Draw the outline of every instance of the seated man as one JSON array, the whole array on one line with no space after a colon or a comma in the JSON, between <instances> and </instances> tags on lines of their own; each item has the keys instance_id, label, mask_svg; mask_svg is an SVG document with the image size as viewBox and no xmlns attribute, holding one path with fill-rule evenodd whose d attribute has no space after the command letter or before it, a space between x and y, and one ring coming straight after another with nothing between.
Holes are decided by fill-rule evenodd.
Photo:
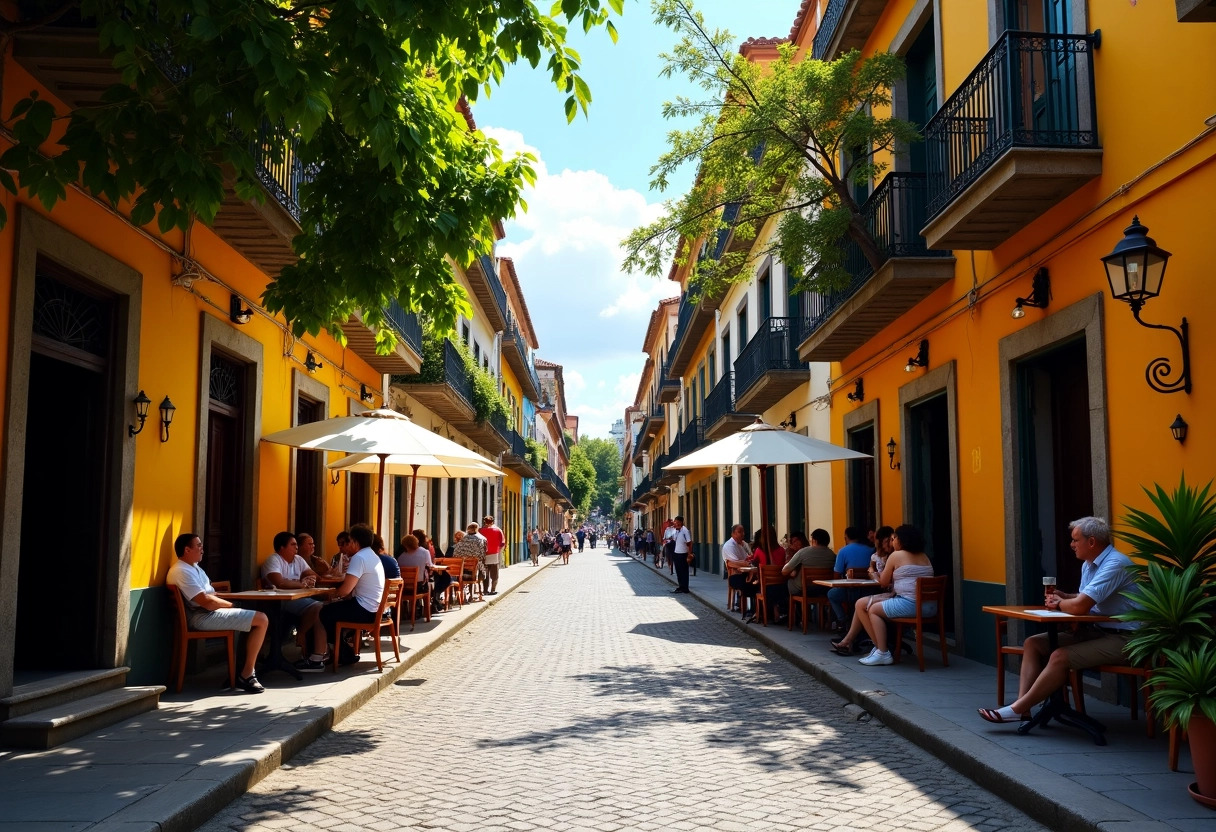
<instances>
[{"instance_id":1,"label":"seated man","mask_svg":"<svg viewBox=\"0 0 1216 832\"><path fill-rule=\"evenodd\" d=\"M844 535L846 543L839 551L834 566L834 578L841 579L846 577L850 569L859 570L859 575L867 570L875 550L863 541L863 531L857 527L851 526L845 529ZM865 593L861 590L832 587L827 594L834 616L834 630L843 631L849 617L845 609L845 603L854 604Z\"/></svg>"},{"instance_id":2,"label":"seated man","mask_svg":"<svg viewBox=\"0 0 1216 832\"><path fill-rule=\"evenodd\" d=\"M275 589L315 588L317 576L299 553L298 538L290 532L284 531L277 534L274 539L275 552L264 561L260 570L263 583ZM299 631L306 636L312 633L312 654L301 658L294 666L301 671L318 672L324 669L327 645L325 634L319 623L319 615L323 604L319 600L309 597L286 601L282 606L283 612L299 618Z\"/></svg>"},{"instance_id":3,"label":"seated man","mask_svg":"<svg viewBox=\"0 0 1216 832\"><path fill-rule=\"evenodd\" d=\"M332 601L324 606L321 613L321 621L331 642L335 635L337 622L371 622L375 620L384 591L386 580L382 563L373 548L375 534L366 524L355 524L349 531L350 541L348 548L358 547L349 558L343 583L339 586ZM343 665L351 664L359 660L356 644L351 642L335 646L338 651L338 664Z\"/></svg>"},{"instance_id":4,"label":"seated man","mask_svg":"<svg viewBox=\"0 0 1216 832\"><path fill-rule=\"evenodd\" d=\"M177 561L170 567L166 580L167 585L180 591L185 605L188 623L194 630L211 631L237 630L248 633L244 664L236 679L237 686L251 694L265 691L255 674L255 663L268 629L268 619L264 612L237 608L230 602L215 596L215 591L203 569L199 566L203 553L203 543L197 534L186 533L178 536L174 544Z\"/></svg>"},{"instance_id":5,"label":"seated man","mask_svg":"<svg viewBox=\"0 0 1216 832\"><path fill-rule=\"evenodd\" d=\"M344 576L350 557L361 548L353 541L349 532L344 530L335 537L338 545L338 552L331 557L331 568L329 577L339 578Z\"/></svg>"},{"instance_id":6,"label":"seated man","mask_svg":"<svg viewBox=\"0 0 1216 832\"><path fill-rule=\"evenodd\" d=\"M996 709L979 709L980 716L991 722L1019 722L1029 718L1033 706L1043 701L1064 685L1071 671L1107 664L1126 664L1124 650L1128 640L1139 624L1132 622L1113 621L1098 625L1082 624L1075 633L1059 633L1058 649L1050 653L1047 634L1034 635L1026 639L1021 663L1018 698L1010 705ZM1056 592L1047 594L1044 603L1050 609L1077 615L1089 614L1114 616L1134 610L1137 605L1122 594L1136 586L1128 557L1114 548L1109 527L1103 518L1085 517L1070 523L1071 546L1077 558L1083 561L1079 590L1075 593Z\"/></svg>"},{"instance_id":7,"label":"seated man","mask_svg":"<svg viewBox=\"0 0 1216 832\"><path fill-rule=\"evenodd\" d=\"M320 577L328 576L331 568L329 563L322 557L316 555L316 547L315 540L311 534L297 531L296 536L298 547L298 554L311 569Z\"/></svg>"},{"instance_id":8,"label":"seated man","mask_svg":"<svg viewBox=\"0 0 1216 832\"><path fill-rule=\"evenodd\" d=\"M788 576L787 590L790 595L803 595L802 576L802 567L823 568L834 568L836 553L829 548L830 536L826 530L818 528L811 532L809 545L805 545L805 539L800 531L791 535L791 545L796 541L804 543L786 562L782 569L782 574ZM807 596L825 596L828 590L824 587L812 586L807 588Z\"/></svg>"}]
</instances>

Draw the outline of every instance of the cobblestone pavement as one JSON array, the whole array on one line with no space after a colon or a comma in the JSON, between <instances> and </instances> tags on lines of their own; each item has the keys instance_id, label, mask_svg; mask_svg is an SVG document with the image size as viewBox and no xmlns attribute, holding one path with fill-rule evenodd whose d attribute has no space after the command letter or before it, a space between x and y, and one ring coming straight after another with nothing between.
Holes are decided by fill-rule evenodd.
<instances>
[{"instance_id":1,"label":"cobblestone pavement","mask_svg":"<svg viewBox=\"0 0 1216 832\"><path fill-rule=\"evenodd\" d=\"M493 832L512 830L836 830L1039 830L1040 825L876 722L856 721L838 696L687 596L671 595L670 586L631 559L599 549L574 554L569 566L556 565L498 603L375 699L217 815L203 830L378 830L411 829Z\"/></svg>"}]
</instances>

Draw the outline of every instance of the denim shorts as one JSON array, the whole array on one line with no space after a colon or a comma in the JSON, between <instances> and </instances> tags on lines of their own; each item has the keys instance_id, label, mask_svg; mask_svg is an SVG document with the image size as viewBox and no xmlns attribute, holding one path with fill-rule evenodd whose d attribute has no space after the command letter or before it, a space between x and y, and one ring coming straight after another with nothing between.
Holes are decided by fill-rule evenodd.
<instances>
[{"instance_id":1,"label":"denim shorts","mask_svg":"<svg viewBox=\"0 0 1216 832\"><path fill-rule=\"evenodd\" d=\"M882 602L883 612L887 618L905 618L916 617L916 604L914 600L901 596L896 596ZM922 609L923 615L928 616L937 615L937 601L924 602Z\"/></svg>"}]
</instances>

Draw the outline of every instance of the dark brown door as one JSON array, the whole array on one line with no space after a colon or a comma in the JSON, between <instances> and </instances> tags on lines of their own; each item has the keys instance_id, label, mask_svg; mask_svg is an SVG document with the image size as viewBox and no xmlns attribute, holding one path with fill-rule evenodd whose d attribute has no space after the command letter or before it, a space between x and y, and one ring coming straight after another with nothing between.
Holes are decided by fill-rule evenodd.
<instances>
[{"instance_id":1,"label":"dark brown door","mask_svg":"<svg viewBox=\"0 0 1216 832\"><path fill-rule=\"evenodd\" d=\"M877 458L875 454L876 440L874 423L870 423L862 427L849 431L846 445L852 450L871 455L871 459L851 460L846 463L848 467L848 524L864 528L877 528L875 468Z\"/></svg>"},{"instance_id":2,"label":"dark brown door","mask_svg":"<svg viewBox=\"0 0 1216 832\"><path fill-rule=\"evenodd\" d=\"M208 423L208 441L203 539L204 555L201 565L211 579L232 581L234 587L242 587L242 512L246 490L242 477L244 466L244 366L213 351L210 372Z\"/></svg>"},{"instance_id":3,"label":"dark brown door","mask_svg":"<svg viewBox=\"0 0 1216 832\"><path fill-rule=\"evenodd\" d=\"M295 491L295 531L311 533L316 538L323 538L321 500L324 477L324 452L296 450ZM298 400L296 425L301 425L319 421L324 418L324 409L321 403L301 395Z\"/></svg>"}]
</instances>

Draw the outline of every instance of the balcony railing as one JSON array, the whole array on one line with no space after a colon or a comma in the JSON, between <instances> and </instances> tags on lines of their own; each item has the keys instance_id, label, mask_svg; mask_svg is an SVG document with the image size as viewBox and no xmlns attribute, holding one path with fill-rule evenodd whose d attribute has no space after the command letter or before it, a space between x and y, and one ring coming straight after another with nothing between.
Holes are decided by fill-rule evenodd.
<instances>
[{"instance_id":1,"label":"balcony railing","mask_svg":"<svg viewBox=\"0 0 1216 832\"><path fill-rule=\"evenodd\" d=\"M542 463L542 468L541 472L542 478L553 484L564 499L573 506L572 496L565 482L559 477L554 469L546 461Z\"/></svg>"},{"instance_id":2,"label":"balcony railing","mask_svg":"<svg viewBox=\"0 0 1216 832\"><path fill-rule=\"evenodd\" d=\"M395 300L390 300L389 304L383 308L383 312L395 333L420 355L422 351L422 330L421 323L416 313L407 311Z\"/></svg>"},{"instance_id":3,"label":"balcony railing","mask_svg":"<svg viewBox=\"0 0 1216 832\"><path fill-rule=\"evenodd\" d=\"M516 349L522 359L522 363L526 370L527 377L538 397L542 388L534 366L534 362L523 334L512 315L507 314L507 324L503 334L503 345Z\"/></svg>"},{"instance_id":4,"label":"balcony railing","mask_svg":"<svg viewBox=\"0 0 1216 832\"><path fill-rule=\"evenodd\" d=\"M488 421L491 426L503 439L509 445L511 441L513 430L509 427L507 419L505 415L497 412L490 414Z\"/></svg>"},{"instance_id":5,"label":"balcony railing","mask_svg":"<svg viewBox=\"0 0 1216 832\"><path fill-rule=\"evenodd\" d=\"M707 395L703 407L703 423L707 426L712 426L725 416L735 413L735 372L729 372L724 374Z\"/></svg>"},{"instance_id":6,"label":"balcony railing","mask_svg":"<svg viewBox=\"0 0 1216 832\"><path fill-rule=\"evenodd\" d=\"M301 160L298 154L299 139L291 137L283 129L276 129L267 124L262 127L256 140L251 142L250 150L254 160L255 170L262 185L293 217L299 224L301 216L299 193L301 186L312 181L313 173Z\"/></svg>"},{"instance_id":7,"label":"balcony railing","mask_svg":"<svg viewBox=\"0 0 1216 832\"><path fill-rule=\"evenodd\" d=\"M471 408L473 401L472 384L461 352L445 337L443 344L440 360L429 362L425 356L421 373L416 375L392 376L392 384L448 384Z\"/></svg>"},{"instance_id":8,"label":"balcony railing","mask_svg":"<svg viewBox=\"0 0 1216 832\"><path fill-rule=\"evenodd\" d=\"M508 312L507 298L492 257L488 254L482 254L479 259L481 267L500 313L505 317Z\"/></svg>"},{"instance_id":9,"label":"balcony railing","mask_svg":"<svg viewBox=\"0 0 1216 832\"><path fill-rule=\"evenodd\" d=\"M644 499L651 489L652 485L652 479L649 474L640 481L633 491L632 498L633 502L639 502Z\"/></svg>"},{"instance_id":10,"label":"balcony railing","mask_svg":"<svg viewBox=\"0 0 1216 832\"><path fill-rule=\"evenodd\" d=\"M747 345L740 353L734 364L737 389L746 391L768 371L806 370L809 365L799 359L798 346L801 341L802 319L798 317L771 317L762 323Z\"/></svg>"},{"instance_id":11,"label":"balcony railing","mask_svg":"<svg viewBox=\"0 0 1216 832\"><path fill-rule=\"evenodd\" d=\"M850 0L830 0L812 44L812 57L817 60L823 60L834 37L837 29Z\"/></svg>"},{"instance_id":12,"label":"balcony railing","mask_svg":"<svg viewBox=\"0 0 1216 832\"><path fill-rule=\"evenodd\" d=\"M951 255L949 251L927 249L925 240L919 233L927 218L927 179L925 174L898 172L890 172L861 207L864 222L876 242L884 262L893 257L945 257ZM844 243L844 267L853 277L849 284L837 291L809 296L800 339L804 340L820 327L838 308L855 295L860 288L873 277L875 270L856 242L848 238Z\"/></svg>"},{"instance_id":13,"label":"balcony railing","mask_svg":"<svg viewBox=\"0 0 1216 832\"><path fill-rule=\"evenodd\" d=\"M1096 39L1088 35L1060 35L1007 31L924 128L928 174L928 217L936 216L998 160L1002 154L1014 147L1097 149L1098 143L1092 50Z\"/></svg>"},{"instance_id":14,"label":"balcony railing","mask_svg":"<svg viewBox=\"0 0 1216 832\"><path fill-rule=\"evenodd\" d=\"M701 416L690 421L680 435L680 446L682 455L687 455L701 447L704 443L703 421Z\"/></svg>"}]
</instances>

